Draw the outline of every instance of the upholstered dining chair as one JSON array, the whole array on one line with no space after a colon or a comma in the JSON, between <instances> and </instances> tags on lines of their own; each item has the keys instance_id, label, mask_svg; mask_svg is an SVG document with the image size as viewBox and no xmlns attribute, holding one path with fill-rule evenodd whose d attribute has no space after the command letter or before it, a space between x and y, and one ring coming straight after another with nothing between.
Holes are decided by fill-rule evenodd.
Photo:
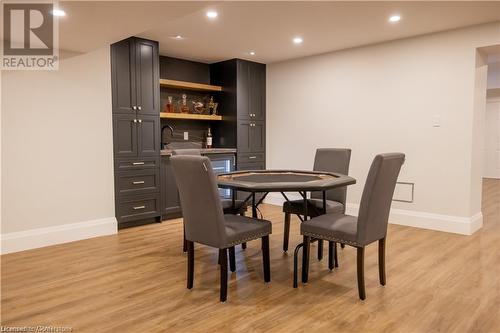
<instances>
[{"instance_id":1,"label":"upholstered dining chair","mask_svg":"<svg viewBox=\"0 0 500 333\"><path fill-rule=\"evenodd\" d=\"M194 274L194 243L199 243L219 249L219 256L221 268L220 289L220 301L224 302L227 298L227 251L232 249L231 270L235 269L234 256L234 246L244 242L261 238L262 244L264 279L266 283L270 281L269 235L271 231L271 225L269 221L255 219L238 215L228 214L224 215L219 195L216 178L208 158L200 156L172 156L171 161L174 175L178 187L182 208L188 252L188 264L187 289L193 288Z\"/></svg>"},{"instance_id":2,"label":"upholstered dining chair","mask_svg":"<svg viewBox=\"0 0 500 333\"><path fill-rule=\"evenodd\" d=\"M368 174L362 195L359 210L358 217L337 213L330 213L313 218L301 224L301 233L303 237L303 243L297 246L294 259L294 287L297 287L297 249L303 245L302 276L302 282L308 282L310 239L314 238L343 243L357 248L357 273L359 298L364 300L366 296L364 280L364 255L365 247L371 243L378 241L379 277L381 286L386 284L385 263L385 248L388 220L393 195L398 176L405 159L405 155L401 153L378 154L374 159Z\"/></svg>"},{"instance_id":3,"label":"upholstered dining chair","mask_svg":"<svg viewBox=\"0 0 500 333\"><path fill-rule=\"evenodd\" d=\"M233 209L233 204L231 199L221 199L222 206L224 210L224 213L229 214L237 214L244 215L247 209L248 205L245 201L241 200L235 200L235 204ZM201 153L199 149L177 149L172 151L172 156L181 155L201 156Z\"/></svg>"},{"instance_id":4,"label":"upholstered dining chair","mask_svg":"<svg viewBox=\"0 0 500 333\"><path fill-rule=\"evenodd\" d=\"M221 199L221 203L225 214L239 214L244 216L248 206L246 202L242 200L235 200L234 209L233 207L233 203L231 199ZM201 153L199 149L177 149L172 151L172 156L182 155L201 156ZM183 246L183 252L187 252L187 245L186 240L184 235Z\"/></svg>"},{"instance_id":5,"label":"upholstered dining chair","mask_svg":"<svg viewBox=\"0 0 500 333\"><path fill-rule=\"evenodd\" d=\"M340 173L346 175L348 174L351 154L351 149L327 148L321 148L316 150L313 171L319 171ZM304 200L294 200L292 201L286 201L283 205L283 212L285 213L284 228L283 251L288 251L291 214L304 215ZM327 191L326 196L326 213L344 213L346 200L347 187L343 187ZM321 192L313 192L308 202L308 216L315 217L323 213L323 197ZM329 268L333 270L333 265L338 266L336 242L329 242ZM318 259L321 260L323 256L323 240L318 240Z\"/></svg>"}]
</instances>

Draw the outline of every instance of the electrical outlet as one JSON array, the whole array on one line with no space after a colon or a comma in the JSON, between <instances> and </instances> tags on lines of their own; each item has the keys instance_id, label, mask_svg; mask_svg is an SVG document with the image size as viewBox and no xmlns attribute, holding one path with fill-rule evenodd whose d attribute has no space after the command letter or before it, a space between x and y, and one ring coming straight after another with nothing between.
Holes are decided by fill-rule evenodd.
<instances>
[{"instance_id":1,"label":"electrical outlet","mask_svg":"<svg viewBox=\"0 0 500 333\"><path fill-rule=\"evenodd\" d=\"M184 140L187 140L185 141L189 140L189 132L186 131L182 133L184 133Z\"/></svg>"}]
</instances>

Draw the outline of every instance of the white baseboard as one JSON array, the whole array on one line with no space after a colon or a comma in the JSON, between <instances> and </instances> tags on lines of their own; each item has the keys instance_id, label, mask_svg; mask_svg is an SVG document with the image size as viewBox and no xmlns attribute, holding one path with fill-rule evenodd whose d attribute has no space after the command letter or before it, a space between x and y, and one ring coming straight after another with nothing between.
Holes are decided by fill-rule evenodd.
<instances>
[{"instance_id":1,"label":"white baseboard","mask_svg":"<svg viewBox=\"0 0 500 333\"><path fill-rule=\"evenodd\" d=\"M115 216L107 218L63 225L42 228L32 229L24 231L1 234L1 254L5 254L53 245L91 238L101 236L117 234L117 222Z\"/></svg>"},{"instance_id":2,"label":"white baseboard","mask_svg":"<svg viewBox=\"0 0 500 333\"><path fill-rule=\"evenodd\" d=\"M407 210L401 209L391 209L389 223L420 228L466 235L470 235L481 228L483 224L483 217L481 211L470 218L462 217ZM265 203L281 206L284 201L280 193L271 193L265 199ZM348 204L346 208L346 214L358 216L359 204ZM287 194L290 200L295 200L303 198L298 194Z\"/></svg>"}]
</instances>

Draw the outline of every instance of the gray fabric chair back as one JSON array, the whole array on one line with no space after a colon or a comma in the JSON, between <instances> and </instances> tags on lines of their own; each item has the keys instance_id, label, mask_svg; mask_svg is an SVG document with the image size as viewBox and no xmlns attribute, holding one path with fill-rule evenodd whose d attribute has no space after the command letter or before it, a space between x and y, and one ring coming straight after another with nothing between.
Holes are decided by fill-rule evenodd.
<instances>
[{"instance_id":1,"label":"gray fabric chair back","mask_svg":"<svg viewBox=\"0 0 500 333\"><path fill-rule=\"evenodd\" d=\"M186 155L201 156L201 153L199 149L177 149L172 151L172 155L174 156L181 155Z\"/></svg>"},{"instance_id":2,"label":"gray fabric chair back","mask_svg":"<svg viewBox=\"0 0 500 333\"><path fill-rule=\"evenodd\" d=\"M180 155L171 157L171 162L174 175L178 188L182 209L185 228L185 234L187 240L219 248L227 243L223 210L220 200L219 195L216 178L209 159L201 156Z\"/></svg>"},{"instance_id":3,"label":"gray fabric chair back","mask_svg":"<svg viewBox=\"0 0 500 333\"><path fill-rule=\"evenodd\" d=\"M333 172L348 175L351 153L351 149L322 148L316 150L316 152L313 170L316 171ZM343 187L327 191L326 196L327 200L337 201L341 203L345 206L346 201L347 187ZM318 199L322 199L322 192L313 192L310 198Z\"/></svg>"},{"instance_id":4,"label":"gray fabric chair back","mask_svg":"<svg viewBox=\"0 0 500 333\"><path fill-rule=\"evenodd\" d=\"M358 217L358 225L357 236L359 244L367 244L385 237L387 232L387 227L392 198L399 173L405 159L405 155L401 153L388 153L386 154L380 154L375 157L370 168L366 181L361 199Z\"/></svg>"}]
</instances>

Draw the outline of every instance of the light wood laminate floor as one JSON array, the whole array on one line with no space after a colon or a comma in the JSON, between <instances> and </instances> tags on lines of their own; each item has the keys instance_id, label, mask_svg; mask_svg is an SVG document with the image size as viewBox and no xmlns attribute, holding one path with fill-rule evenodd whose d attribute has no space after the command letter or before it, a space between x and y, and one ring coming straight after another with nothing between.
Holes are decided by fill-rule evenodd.
<instances>
[{"instance_id":1,"label":"light wood laminate floor","mask_svg":"<svg viewBox=\"0 0 500 333\"><path fill-rule=\"evenodd\" d=\"M366 332L500 332L500 181L485 180L483 191L484 227L471 237L394 225L389 226L387 249L387 286L380 287L378 280L376 243L366 249L366 301L360 301L357 294L355 249L347 247L339 253L340 267L332 272L327 269L327 250L322 263L312 256L309 283L294 290L292 286L292 250L300 240L297 219L292 221L290 250L288 255L282 252L283 216L279 207L267 205L261 207L265 217L273 221L273 233L270 240L272 281L268 285L263 283L262 262L259 241L250 242L246 252L237 247L237 272L229 275L228 302L219 304L219 279L216 250L196 245L194 290L186 290L186 258L181 249L182 228L181 219L124 230L117 235L97 238L1 256L1 319L2 325L60 325L73 327L74 332ZM312 245L312 254L316 253L316 245Z\"/></svg>"}]
</instances>

